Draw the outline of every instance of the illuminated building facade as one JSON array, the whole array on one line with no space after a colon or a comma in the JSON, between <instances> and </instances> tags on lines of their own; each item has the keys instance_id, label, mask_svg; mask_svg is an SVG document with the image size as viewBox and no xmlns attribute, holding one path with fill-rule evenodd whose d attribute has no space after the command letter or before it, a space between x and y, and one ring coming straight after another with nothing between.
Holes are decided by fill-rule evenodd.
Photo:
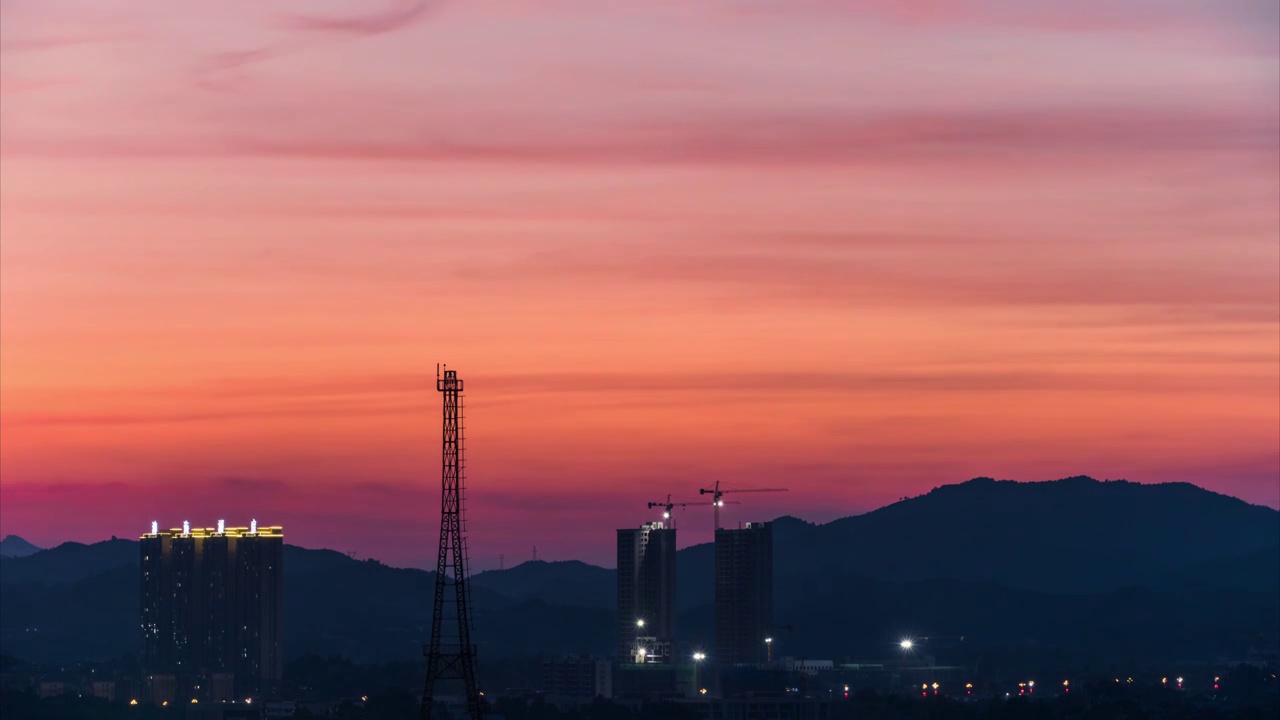
<instances>
[{"instance_id":1,"label":"illuminated building facade","mask_svg":"<svg viewBox=\"0 0 1280 720\"><path fill-rule=\"evenodd\" d=\"M280 526L227 527L221 520L216 528L193 528L185 521L183 527L161 532L156 524L140 538L141 584L140 623L141 638L140 649L144 672L147 676L172 676L176 684L176 698L213 699L212 695L240 697L272 697L279 692L282 669L281 633L283 536ZM235 693L227 692L228 679Z\"/></svg>"},{"instance_id":2,"label":"illuminated building facade","mask_svg":"<svg viewBox=\"0 0 1280 720\"><path fill-rule=\"evenodd\" d=\"M736 529L717 529L715 535L714 601L715 605L715 651L712 660L726 666L739 665L757 665L765 662L769 654L766 639L770 638L773 619L773 566L772 523L753 522Z\"/></svg>"},{"instance_id":3,"label":"illuminated building facade","mask_svg":"<svg viewBox=\"0 0 1280 720\"><path fill-rule=\"evenodd\" d=\"M618 529L617 534L617 549L618 659L623 662L654 663L670 662L674 638L676 540L676 529L668 529L660 522L652 522L635 529Z\"/></svg>"}]
</instances>

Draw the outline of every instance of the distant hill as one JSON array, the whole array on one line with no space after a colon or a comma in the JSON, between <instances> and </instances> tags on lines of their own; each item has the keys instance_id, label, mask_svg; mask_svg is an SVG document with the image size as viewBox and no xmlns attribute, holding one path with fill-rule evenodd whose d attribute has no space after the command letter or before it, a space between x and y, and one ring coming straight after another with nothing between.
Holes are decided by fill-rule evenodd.
<instances>
[{"instance_id":1,"label":"distant hill","mask_svg":"<svg viewBox=\"0 0 1280 720\"><path fill-rule=\"evenodd\" d=\"M776 652L807 657L880 661L895 654L895 642L902 636L966 636L965 641L931 645L926 650L947 664L1002 663L1024 667L1038 658L1096 666L1117 662L1157 663L1190 658L1240 657L1258 636L1272 643L1280 633L1280 595L1210 586L1160 590L1132 589L1085 595L1057 595L1009 588L995 583L957 580L883 581L839 573L790 580L777 590L775 617L779 625ZM433 573L336 556L341 559L327 569L293 573L286 564L284 644L287 658L308 654L339 655L358 661L417 660L428 634ZM0 584L0 654L36 661L108 658L137 652L138 568L128 565L64 584ZM473 593L476 641L484 659L574 653L612 654L614 612L608 608L512 599L478 586ZM683 610L676 619L681 640L689 647L712 647L713 612L709 604Z\"/></svg>"},{"instance_id":2,"label":"distant hill","mask_svg":"<svg viewBox=\"0 0 1280 720\"><path fill-rule=\"evenodd\" d=\"M775 617L795 629L779 632L778 652L816 657L881 657L899 633L967 636L966 646L935 651L991 659L1019 653L1045 653L1094 663L1113 658L1160 659L1241 654L1249 638L1280 636L1280 513L1185 484L1151 485L1072 478L1040 484L980 479L944 487L875 511L818 526L785 516L775 522ZM136 542L113 540L91 545L69 543L22 558L0 558L0 653L33 660L115 655L134 651L138 594ZM341 654L356 660L417 659L428 631L433 573L355 560L339 552L285 546L285 653ZM573 652L612 653L615 571L578 562L528 562L507 570L474 575L475 636L485 657ZM689 645L711 646L712 546L706 543L678 553L678 632Z\"/></svg>"},{"instance_id":3,"label":"distant hill","mask_svg":"<svg viewBox=\"0 0 1280 720\"><path fill-rule=\"evenodd\" d=\"M556 562L529 561L507 570L482 572L473 577L474 586L488 589L518 600L534 599L553 604L570 604L612 608L616 603L616 576L614 571L577 561Z\"/></svg>"},{"instance_id":4,"label":"distant hill","mask_svg":"<svg viewBox=\"0 0 1280 720\"><path fill-rule=\"evenodd\" d=\"M1054 593L1104 592L1126 588L1205 584L1280 593L1280 566L1266 560L1280 545L1280 512L1182 483L1142 484L1077 477L1053 481L1028 483L981 478L939 488L868 513L817 525L790 516L774 520L775 580L779 591L799 578L836 574L906 582L946 579L996 583L1025 590ZM712 602L713 546L708 543L680 550L677 570L678 606L687 609Z\"/></svg>"},{"instance_id":5,"label":"distant hill","mask_svg":"<svg viewBox=\"0 0 1280 720\"><path fill-rule=\"evenodd\" d=\"M0 654L36 661L118 657L136 651L136 628L139 599L137 542L117 540L87 546L69 543L33 556L11 573L8 559L0 563L0 608ZM309 550L285 545L284 641L289 657L306 654L341 655L359 661L418 658L429 631L434 573L386 566L374 560L356 561L338 552ZM477 642L486 657L501 657L516 653L606 652L612 633L613 614L606 609L581 607L569 602L551 605L535 599L513 599L478 586L472 590ZM109 569L96 573L88 573L85 558L100 558Z\"/></svg>"},{"instance_id":6,"label":"distant hill","mask_svg":"<svg viewBox=\"0 0 1280 720\"><path fill-rule=\"evenodd\" d=\"M1177 568L1280 546L1280 512L1184 483L1140 484L1123 481L1100 482L1085 476L1054 481L1028 483L981 478L940 488L869 513L815 526L791 519L779 523L774 551L786 559L784 572L798 574L836 570L884 579L907 580L938 578L988 580L1019 588L1052 592L1089 592L1143 585Z\"/></svg>"},{"instance_id":7,"label":"distant hill","mask_svg":"<svg viewBox=\"0 0 1280 720\"><path fill-rule=\"evenodd\" d=\"M74 582L119 567L139 564L137 541L118 539L113 539L89 545L75 542L69 542L23 557L0 559L0 585L26 583L58 584Z\"/></svg>"},{"instance_id":8,"label":"distant hill","mask_svg":"<svg viewBox=\"0 0 1280 720\"><path fill-rule=\"evenodd\" d=\"M42 549L15 535L9 535L0 540L0 557L24 557L40 551Z\"/></svg>"},{"instance_id":9,"label":"distant hill","mask_svg":"<svg viewBox=\"0 0 1280 720\"><path fill-rule=\"evenodd\" d=\"M1212 587L1245 589L1265 593L1276 592L1280 584L1280 546L1195 563L1164 573L1155 579L1152 586L1163 588Z\"/></svg>"}]
</instances>

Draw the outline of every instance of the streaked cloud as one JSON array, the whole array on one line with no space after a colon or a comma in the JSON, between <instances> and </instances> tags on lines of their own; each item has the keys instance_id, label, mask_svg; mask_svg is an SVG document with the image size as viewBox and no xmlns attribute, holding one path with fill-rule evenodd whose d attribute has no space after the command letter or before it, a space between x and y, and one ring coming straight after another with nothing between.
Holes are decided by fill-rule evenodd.
<instances>
[{"instance_id":1,"label":"streaked cloud","mask_svg":"<svg viewBox=\"0 0 1280 720\"><path fill-rule=\"evenodd\" d=\"M794 488L771 509L825 520L976 475L1041 479L1085 473L1148 482L1182 480L1280 507L1273 480L1280 465L1280 176L1280 12L1273 1L1237 0L862 2L358 2L346 0L205 3L5 0L0 13L0 217L0 339L4 343L0 510L5 530L38 539L78 502L77 540L121 533L194 503L210 513L275 515L305 544L338 534L362 554L418 562L395 554L422 530L416 507L433 492L438 408L431 363L447 361L467 378L477 552L515 557L528 529L565 516L589 534L644 520L644 500L714 478ZM549 531L540 552L569 558L581 544Z\"/></svg>"}]
</instances>

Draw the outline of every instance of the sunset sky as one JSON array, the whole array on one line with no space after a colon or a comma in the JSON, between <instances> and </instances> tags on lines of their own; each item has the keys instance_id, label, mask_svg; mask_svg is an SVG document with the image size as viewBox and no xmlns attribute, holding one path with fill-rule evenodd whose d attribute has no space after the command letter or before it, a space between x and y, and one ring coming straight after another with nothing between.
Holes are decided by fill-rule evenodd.
<instances>
[{"instance_id":1,"label":"sunset sky","mask_svg":"<svg viewBox=\"0 0 1280 720\"><path fill-rule=\"evenodd\" d=\"M3 0L0 22L0 531L44 544L138 536L152 520L283 524L291 542L421 566L433 557L439 506L440 397L434 390L436 362L447 362L466 382L469 515L474 570L540 557L613 564L613 530L655 518L644 504L668 494L696 500L699 484L791 488L726 508L726 524L790 514L824 522L979 475L1034 481L1079 474L1146 482L1184 481L1280 508L1280 13L1274 0L876 1L482 0L472 2ZM711 513L694 508L679 516L683 545L710 540Z\"/></svg>"}]
</instances>

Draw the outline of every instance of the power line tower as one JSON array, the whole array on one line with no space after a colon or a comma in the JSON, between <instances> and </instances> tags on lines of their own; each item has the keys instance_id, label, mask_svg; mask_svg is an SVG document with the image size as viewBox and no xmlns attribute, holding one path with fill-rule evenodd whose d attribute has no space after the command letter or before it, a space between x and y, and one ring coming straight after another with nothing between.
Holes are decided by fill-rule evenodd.
<instances>
[{"instance_id":1,"label":"power line tower","mask_svg":"<svg viewBox=\"0 0 1280 720\"><path fill-rule=\"evenodd\" d=\"M484 711L475 675L475 647L471 641L471 617L467 579L467 551L464 533L463 499L465 458L463 450L464 429L461 394L464 386L455 371L445 370L442 379L437 368L437 391L443 394L442 482L440 534L430 643L424 649L427 665L420 716L424 720L432 719L435 684L441 680L460 680L464 683L467 701L467 717L471 720L483 720ZM452 604L456 620L456 635L445 633L446 604Z\"/></svg>"}]
</instances>

